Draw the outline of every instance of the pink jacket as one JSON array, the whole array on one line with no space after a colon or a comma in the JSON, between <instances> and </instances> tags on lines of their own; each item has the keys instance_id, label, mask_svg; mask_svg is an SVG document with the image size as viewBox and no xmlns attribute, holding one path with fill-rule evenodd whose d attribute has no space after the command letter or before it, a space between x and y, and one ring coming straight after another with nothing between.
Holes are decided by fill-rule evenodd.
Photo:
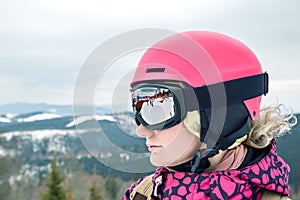
<instances>
[{"instance_id":1,"label":"pink jacket","mask_svg":"<svg viewBox=\"0 0 300 200\"><path fill-rule=\"evenodd\" d=\"M263 191L268 190L276 192L285 195L289 195L288 177L290 169L287 163L285 163L283 159L277 155L276 146L274 141L271 151L262 159L257 163L242 169L230 170L199 174L184 172L172 172L163 167L157 168L152 179L153 189L152 199L173 200L182 200L180 199L191 200L223 199L227 200L230 199L234 200L247 199L261 199ZM131 185L124 195L123 200L129 200L130 192L146 177L143 177ZM162 175L162 182L157 181ZM157 192L157 196L153 194Z\"/></svg>"}]
</instances>

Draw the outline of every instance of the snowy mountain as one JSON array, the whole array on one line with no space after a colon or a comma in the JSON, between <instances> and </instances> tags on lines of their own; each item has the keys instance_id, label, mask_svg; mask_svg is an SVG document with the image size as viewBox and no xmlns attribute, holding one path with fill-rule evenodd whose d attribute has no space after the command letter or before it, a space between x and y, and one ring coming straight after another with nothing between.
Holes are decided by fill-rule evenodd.
<instances>
[{"instance_id":1,"label":"snowy mountain","mask_svg":"<svg viewBox=\"0 0 300 200\"><path fill-rule=\"evenodd\" d=\"M115 121L115 119L111 116L103 116L95 115L93 116L81 116L77 117L72 121L66 125L67 128L76 126L77 125L78 125L87 121L94 120L100 121L102 120Z\"/></svg>"},{"instance_id":2,"label":"snowy mountain","mask_svg":"<svg viewBox=\"0 0 300 200\"><path fill-rule=\"evenodd\" d=\"M96 145L91 142L98 139L94 137L98 134L93 128L92 123L98 123L106 137L115 145L127 151L134 152L147 152L143 139L131 136L135 125L131 113L121 113L113 115L85 115L74 117L61 115L45 111L17 114L8 113L0 115L0 158L17 160L13 171L9 171L5 176L7 181L12 185L17 184L21 181L26 180L38 185L43 178L47 175L51 160L56 156L60 159L60 164L65 170L70 172L82 169L91 174L95 170L100 174L114 174L128 180L133 178L133 174L127 174L112 169L104 165L96 159L86 146L87 144L83 144L82 137L87 141L90 141L94 148L105 145L104 141L97 141ZM108 147L98 152L98 156L105 159L116 160L116 162L130 163L132 158L127 154L116 152L112 149Z\"/></svg>"},{"instance_id":3,"label":"snowy mountain","mask_svg":"<svg viewBox=\"0 0 300 200\"><path fill-rule=\"evenodd\" d=\"M5 117L0 117L0 123L10 123L11 121L9 118Z\"/></svg>"}]
</instances>

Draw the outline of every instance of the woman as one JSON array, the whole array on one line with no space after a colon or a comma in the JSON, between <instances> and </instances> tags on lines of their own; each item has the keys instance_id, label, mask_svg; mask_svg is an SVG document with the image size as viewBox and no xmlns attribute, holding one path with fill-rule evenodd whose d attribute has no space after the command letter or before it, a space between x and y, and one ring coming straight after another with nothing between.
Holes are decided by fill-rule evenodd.
<instances>
[{"instance_id":1,"label":"woman","mask_svg":"<svg viewBox=\"0 0 300 200\"><path fill-rule=\"evenodd\" d=\"M146 138L146 145L151 153L150 161L157 168L154 174L140 179L127 190L123 199L226 199L287 199L289 194L288 175L290 170L288 165L277 155L274 135L281 135L289 130L294 124L289 122L296 119L292 116L286 117L280 115L280 106L270 107L260 110L261 96L268 92L268 73L262 73L262 67L253 52L242 43L230 37L217 33L205 31L191 31L173 35L162 40L147 50L140 61L131 84L132 90L132 104L138 128L136 132L138 136Z\"/></svg>"}]
</instances>

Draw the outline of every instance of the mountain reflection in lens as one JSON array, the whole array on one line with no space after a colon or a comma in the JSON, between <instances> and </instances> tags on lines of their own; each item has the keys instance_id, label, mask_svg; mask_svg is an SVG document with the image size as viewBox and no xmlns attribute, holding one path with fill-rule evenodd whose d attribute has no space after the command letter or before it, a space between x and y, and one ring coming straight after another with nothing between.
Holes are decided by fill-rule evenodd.
<instances>
[{"instance_id":1,"label":"mountain reflection in lens","mask_svg":"<svg viewBox=\"0 0 300 200\"><path fill-rule=\"evenodd\" d=\"M153 99L148 102L143 104L141 111L141 115L145 121L147 123L150 125L156 124L162 122L163 122L173 117L175 113L174 112L174 104L173 97L169 97L165 98L161 98Z\"/></svg>"},{"instance_id":2,"label":"mountain reflection in lens","mask_svg":"<svg viewBox=\"0 0 300 200\"><path fill-rule=\"evenodd\" d=\"M145 122L151 125L157 124L165 121L171 118L175 115L174 106L174 102L172 94L169 89L165 88L148 87L144 87L138 89L134 91L133 96L133 107L134 111L139 112Z\"/></svg>"}]
</instances>

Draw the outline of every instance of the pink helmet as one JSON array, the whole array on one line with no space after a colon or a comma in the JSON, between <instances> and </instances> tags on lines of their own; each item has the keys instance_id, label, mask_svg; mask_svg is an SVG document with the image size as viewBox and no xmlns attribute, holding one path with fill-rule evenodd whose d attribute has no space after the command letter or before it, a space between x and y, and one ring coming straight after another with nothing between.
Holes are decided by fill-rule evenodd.
<instances>
[{"instance_id":1,"label":"pink helmet","mask_svg":"<svg viewBox=\"0 0 300 200\"><path fill-rule=\"evenodd\" d=\"M215 84L262 74L262 69L258 60L252 51L244 44L237 40L222 34L208 31L189 31L170 36L160 41L147 50L142 57L139 63L132 81L131 86L142 82L164 80L184 82L193 87L209 86ZM252 120L259 118L261 94L253 98L242 100ZM263 94L267 93L267 77L266 73L263 80L265 82ZM246 86L243 90L248 91Z\"/></svg>"}]
</instances>

